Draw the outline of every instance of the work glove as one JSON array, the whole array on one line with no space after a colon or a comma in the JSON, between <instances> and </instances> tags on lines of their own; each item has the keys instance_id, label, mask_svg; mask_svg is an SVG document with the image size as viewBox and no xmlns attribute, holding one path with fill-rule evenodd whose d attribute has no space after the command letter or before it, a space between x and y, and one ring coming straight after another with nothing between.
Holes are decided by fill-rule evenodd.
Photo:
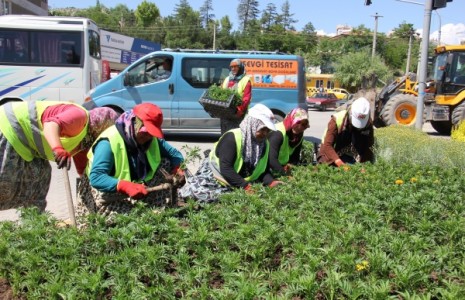
<instances>
[{"instance_id":1,"label":"work glove","mask_svg":"<svg viewBox=\"0 0 465 300\"><path fill-rule=\"evenodd\" d=\"M175 180L177 186L183 186L186 182L185 174L184 170L178 167L179 168L176 168L172 171L175 171L174 175L176 180L176 182Z\"/></svg>"},{"instance_id":2,"label":"work glove","mask_svg":"<svg viewBox=\"0 0 465 300\"><path fill-rule=\"evenodd\" d=\"M253 189L252 190L252 186L253 185L249 184L248 185L244 187L245 192L250 195L255 193Z\"/></svg>"},{"instance_id":3,"label":"work glove","mask_svg":"<svg viewBox=\"0 0 465 300\"><path fill-rule=\"evenodd\" d=\"M273 188L279 185L284 184L284 182L282 181L274 180L270 183L269 187L272 188Z\"/></svg>"},{"instance_id":4,"label":"work glove","mask_svg":"<svg viewBox=\"0 0 465 300\"><path fill-rule=\"evenodd\" d=\"M126 194L132 198L137 199L138 199L142 198L148 194L148 192L145 186L145 185L124 180L120 180L117 186L117 190L118 192Z\"/></svg>"},{"instance_id":5,"label":"work glove","mask_svg":"<svg viewBox=\"0 0 465 300\"><path fill-rule=\"evenodd\" d=\"M292 174L291 173L292 165L290 164L285 164L287 165L283 166L285 174L288 175Z\"/></svg>"},{"instance_id":6,"label":"work glove","mask_svg":"<svg viewBox=\"0 0 465 300\"><path fill-rule=\"evenodd\" d=\"M58 165L58 169L65 167L69 170L70 170L71 164L71 154L67 151L61 146L57 146L52 149L55 161Z\"/></svg>"},{"instance_id":7,"label":"work glove","mask_svg":"<svg viewBox=\"0 0 465 300\"><path fill-rule=\"evenodd\" d=\"M337 167L340 167L346 164L340 159L336 159L335 162L334 162Z\"/></svg>"}]
</instances>

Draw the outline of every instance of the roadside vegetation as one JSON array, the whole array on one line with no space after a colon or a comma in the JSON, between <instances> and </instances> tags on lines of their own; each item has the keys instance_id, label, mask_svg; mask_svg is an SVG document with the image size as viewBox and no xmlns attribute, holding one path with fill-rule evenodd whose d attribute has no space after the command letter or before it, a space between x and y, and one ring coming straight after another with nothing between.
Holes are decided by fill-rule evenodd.
<instances>
[{"instance_id":1,"label":"roadside vegetation","mask_svg":"<svg viewBox=\"0 0 465 300\"><path fill-rule=\"evenodd\" d=\"M378 160L373 164L354 165L344 168L308 165L295 168L292 177L283 178L287 184L274 189L254 186L255 193L250 195L237 191L224 195L219 203L202 207L190 202L186 207L153 212L141 205L129 215L119 215L110 226L102 216L90 215L85 229L56 226L57 221L49 215L40 215L33 209L23 209L21 222L0 222L0 286L18 299L325 299L460 299L465 293L465 175L465 160L453 141L429 137L411 129L390 127L376 130Z\"/></svg>"}]
</instances>

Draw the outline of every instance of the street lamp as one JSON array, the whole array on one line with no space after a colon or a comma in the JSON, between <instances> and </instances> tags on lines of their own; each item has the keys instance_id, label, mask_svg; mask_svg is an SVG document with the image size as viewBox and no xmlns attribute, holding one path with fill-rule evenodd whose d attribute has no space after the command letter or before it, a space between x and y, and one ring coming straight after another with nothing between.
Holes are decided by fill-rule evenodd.
<instances>
[{"instance_id":1,"label":"street lamp","mask_svg":"<svg viewBox=\"0 0 465 300\"><path fill-rule=\"evenodd\" d=\"M438 17L439 21L438 38L438 45L442 44L441 43L441 36L442 22L441 17L437 10L435 8L434 12L435 11ZM426 4L424 3L414 1L406 0L397 0L395 1L401 2L414 4L423 6Z\"/></svg>"},{"instance_id":2,"label":"street lamp","mask_svg":"<svg viewBox=\"0 0 465 300\"><path fill-rule=\"evenodd\" d=\"M406 75L409 73L409 69L410 65L411 55L412 43L414 35L418 35L420 34L416 33L412 30L410 30L409 33L409 37L408 52L406 66L405 76Z\"/></svg>"}]
</instances>

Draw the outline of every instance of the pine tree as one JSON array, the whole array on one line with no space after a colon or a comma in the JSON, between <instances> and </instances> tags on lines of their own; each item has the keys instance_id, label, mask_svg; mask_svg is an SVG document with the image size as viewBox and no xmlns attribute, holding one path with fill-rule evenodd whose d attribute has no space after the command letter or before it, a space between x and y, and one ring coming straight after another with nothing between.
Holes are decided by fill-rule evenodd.
<instances>
[{"instance_id":1,"label":"pine tree","mask_svg":"<svg viewBox=\"0 0 465 300\"><path fill-rule=\"evenodd\" d=\"M237 9L238 18L241 26L242 26L243 31L246 31L248 25L251 21L255 21L258 19L259 9L258 10L259 5L258 0L240 0L240 2Z\"/></svg>"}]
</instances>

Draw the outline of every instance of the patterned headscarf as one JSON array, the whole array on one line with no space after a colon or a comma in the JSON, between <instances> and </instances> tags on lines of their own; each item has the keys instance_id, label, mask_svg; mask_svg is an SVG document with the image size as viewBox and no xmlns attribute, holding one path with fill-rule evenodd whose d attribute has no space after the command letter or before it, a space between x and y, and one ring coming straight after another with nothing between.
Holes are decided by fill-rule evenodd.
<instances>
[{"instance_id":1,"label":"patterned headscarf","mask_svg":"<svg viewBox=\"0 0 465 300\"><path fill-rule=\"evenodd\" d=\"M266 139L259 141L255 138L255 133L266 126L262 121L249 115L248 114L240 124L240 129L242 133L242 142L243 148L242 153L245 166L247 170L253 170L257 164L265 148L266 143Z\"/></svg>"},{"instance_id":2,"label":"patterned headscarf","mask_svg":"<svg viewBox=\"0 0 465 300\"><path fill-rule=\"evenodd\" d=\"M230 66L233 65L238 65L239 67L239 68L236 75L233 74L232 71L230 71L229 76L229 81L238 82L243 78L246 73L245 71L245 67L241 60L239 59L233 59L230 64Z\"/></svg>"},{"instance_id":3,"label":"patterned headscarf","mask_svg":"<svg viewBox=\"0 0 465 300\"><path fill-rule=\"evenodd\" d=\"M298 124L304 120L308 120L308 115L306 110L301 108L295 108L288 114L287 114L283 121L283 122L286 132L288 132L289 138L290 141L293 142L301 139L304 133L302 132L301 134L297 135L293 134L292 130L291 129Z\"/></svg>"},{"instance_id":4,"label":"patterned headscarf","mask_svg":"<svg viewBox=\"0 0 465 300\"><path fill-rule=\"evenodd\" d=\"M107 107L98 107L89 111L89 121L87 130L87 134L84 138L81 143L81 149L86 150L90 149L93 144L100 134L106 129L111 126L115 124L116 119L118 118L118 114L112 109Z\"/></svg>"},{"instance_id":5,"label":"patterned headscarf","mask_svg":"<svg viewBox=\"0 0 465 300\"><path fill-rule=\"evenodd\" d=\"M118 131L122 137L125 143L128 156L131 173L132 179L137 180L142 180L146 177L149 164L146 156L146 152L149 146L151 141L143 145L139 145L136 140L136 135L139 130L143 125L142 121L134 114L133 110L130 110L123 113L116 121L115 125Z\"/></svg>"}]
</instances>

